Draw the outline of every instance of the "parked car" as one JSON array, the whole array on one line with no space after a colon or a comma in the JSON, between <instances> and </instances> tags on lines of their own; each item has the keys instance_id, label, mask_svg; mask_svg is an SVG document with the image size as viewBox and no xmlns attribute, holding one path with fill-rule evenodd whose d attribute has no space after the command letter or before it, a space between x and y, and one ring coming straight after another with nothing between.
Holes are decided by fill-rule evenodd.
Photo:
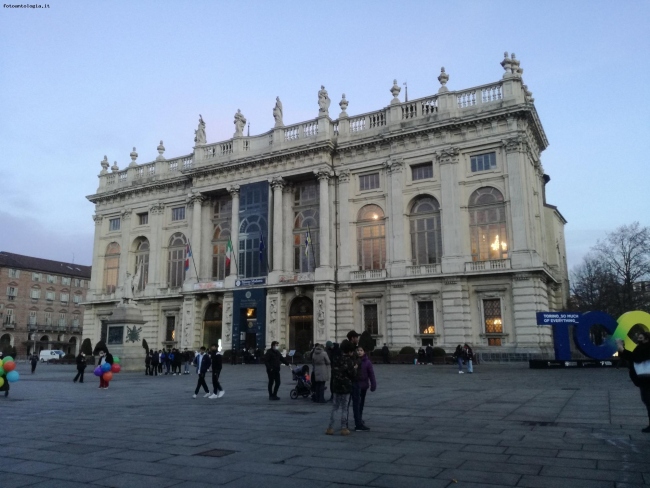
<instances>
[{"instance_id":1,"label":"parked car","mask_svg":"<svg viewBox=\"0 0 650 488\"><path fill-rule=\"evenodd\" d=\"M58 360L64 356L66 352L59 350L44 350L40 352L39 358L41 362L47 362L51 360Z\"/></svg>"}]
</instances>

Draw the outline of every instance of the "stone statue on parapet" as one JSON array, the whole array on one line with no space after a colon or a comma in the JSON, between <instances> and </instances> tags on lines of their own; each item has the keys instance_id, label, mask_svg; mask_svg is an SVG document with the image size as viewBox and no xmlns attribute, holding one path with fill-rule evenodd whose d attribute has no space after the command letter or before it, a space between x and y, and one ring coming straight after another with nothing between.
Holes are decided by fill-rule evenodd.
<instances>
[{"instance_id":1,"label":"stone statue on parapet","mask_svg":"<svg viewBox=\"0 0 650 488\"><path fill-rule=\"evenodd\" d=\"M194 142L198 145L205 144L206 142L205 122L203 120L201 114L197 131L196 129L195 131L195 135Z\"/></svg>"},{"instance_id":2,"label":"stone statue on parapet","mask_svg":"<svg viewBox=\"0 0 650 488\"><path fill-rule=\"evenodd\" d=\"M276 97L276 103L274 108L273 109L273 116L275 120L275 127L280 127L284 125L283 122L283 108L282 103L279 97L280 96Z\"/></svg>"},{"instance_id":3,"label":"stone statue on parapet","mask_svg":"<svg viewBox=\"0 0 650 488\"><path fill-rule=\"evenodd\" d=\"M126 279L123 288L123 302L126 304L130 304L133 298L134 278L131 274L127 272Z\"/></svg>"},{"instance_id":4,"label":"stone statue on parapet","mask_svg":"<svg viewBox=\"0 0 650 488\"><path fill-rule=\"evenodd\" d=\"M331 101L328 95L328 93L324 86L321 86L321 90L319 90L318 94L319 114L328 115L329 111L328 111Z\"/></svg>"},{"instance_id":5,"label":"stone statue on parapet","mask_svg":"<svg viewBox=\"0 0 650 488\"><path fill-rule=\"evenodd\" d=\"M244 116L241 112L239 108L238 110L234 117L234 122L236 129L234 136L239 137L243 136L243 130L247 122L246 118Z\"/></svg>"}]
</instances>

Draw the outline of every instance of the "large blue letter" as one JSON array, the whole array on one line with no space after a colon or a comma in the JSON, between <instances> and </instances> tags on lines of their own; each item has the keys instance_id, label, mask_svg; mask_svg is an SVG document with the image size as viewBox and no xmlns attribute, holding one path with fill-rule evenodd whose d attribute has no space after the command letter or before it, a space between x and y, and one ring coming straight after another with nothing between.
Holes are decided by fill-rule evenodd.
<instances>
[{"instance_id":1,"label":"large blue letter","mask_svg":"<svg viewBox=\"0 0 650 488\"><path fill-rule=\"evenodd\" d=\"M579 320L579 324L574 329L574 338L576 345L581 352L587 356L597 360L605 360L611 358L616 350L616 345L612 337L608 337L602 344L597 346L591 341L590 330L593 325L601 325L609 332L610 336L613 335L618 325L614 318L603 312L594 311L582 315Z\"/></svg>"}]
</instances>

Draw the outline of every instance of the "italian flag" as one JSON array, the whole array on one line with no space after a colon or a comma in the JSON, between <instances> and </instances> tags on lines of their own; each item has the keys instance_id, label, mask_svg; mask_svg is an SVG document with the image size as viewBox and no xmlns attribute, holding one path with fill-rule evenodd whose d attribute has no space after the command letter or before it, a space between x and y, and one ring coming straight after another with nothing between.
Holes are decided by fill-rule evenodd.
<instances>
[{"instance_id":1,"label":"italian flag","mask_svg":"<svg viewBox=\"0 0 650 488\"><path fill-rule=\"evenodd\" d=\"M226 264L225 262L226 268L226 274L230 269L230 265L233 254L233 251L231 239L229 238L226 249Z\"/></svg>"}]
</instances>

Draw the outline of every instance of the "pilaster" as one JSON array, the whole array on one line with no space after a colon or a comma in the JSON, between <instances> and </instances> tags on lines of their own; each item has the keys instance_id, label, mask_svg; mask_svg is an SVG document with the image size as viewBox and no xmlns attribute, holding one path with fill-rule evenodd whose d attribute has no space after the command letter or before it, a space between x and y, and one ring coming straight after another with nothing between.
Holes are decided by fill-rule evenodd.
<instances>
[{"instance_id":1,"label":"pilaster","mask_svg":"<svg viewBox=\"0 0 650 488\"><path fill-rule=\"evenodd\" d=\"M239 207L240 197L239 193L240 189L239 185L233 185L227 190L231 193L232 201L231 237L231 241L233 249L233 257L230 264L230 275L226 278L225 283L227 287L233 287L238 277L237 260L238 262L239 230Z\"/></svg>"},{"instance_id":2,"label":"pilaster","mask_svg":"<svg viewBox=\"0 0 650 488\"><path fill-rule=\"evenodd\" d=\"M166 247L166 243L162 243L162 229L164 222L164 218L165 206L159 202L152 204L149 210L149 216L151 231L149 275L149 279L145 291L145 296L152 296L156 295L159 288L166 287L164 269L164 265L166 261L163 251Z\"/></svg>"},{"instance_id":3,"label":"pilaster","mask_svg":"<svg viewBox=\"0 0 650 488\"><path fill-rule=\"evenodd\" d=\"M127 207L121 213L120 217L121 243L120 241L121 249L117 288L120 297L125 297L125 292L124 287L126 283L127 273L132 275L135 269L131 269L129 259L131 253L130 244L130 234L132 210Z\"/></svg>"},{"instance_id":4,"label":"pilaster","mask_svg":"<svg viewBox=\"0 0 650 488\"><path fill-rule=\"evenodd\" d=\"M331 177L331 172L326 169L321 169L316 174L319 181L319 217L320 261L320 265L315 271L315 276L316 280L329 280L333 279L333 270L330 265L330 210L329 181Z\"/></svg>"},{"instance_id":5,"label":"pilaster","mask_svg":"<svg viewBox=\"0 0 650 488\"><path fill-rule=\"evenodd\" d=\"M285 218L283 223L284 227L283 254L284 254L283 259L284 261L283 270L289 274L293 273L294 268L293 255L293 235L294 217L293 213L294 191L294 187L290 184L285 183L283 190L283 203L284 207L283 214Z\"/></svg>"},{"instance_id":6,"label":"pilaster","mask_svg":"<svg viewBox=\"0 0 650 488\"><path fill-rule=\"evenodd\" d=\"M339 203L338 201L339 211L339 235L340 243L339 264L341 268L348 271L353 262L352 260L356 254L356 241L351 234L350 219L350 204L349 206L350 191L349 187L350 183L350 174L349 170L341 170L338 175Z\"/></svg>"},{"instance_id":7,"label":"pilaster","mask_svg":"<svg viewBox=\"0 0 650 488\"><path fill-rule=\"evenodd\" d=\"M469 247L462 239L462 230L463 220L461 212L461 195L458 172L460 150L456 147L451 147L442 150L439 156L441 181L441 212L443 253L441 263L442 273L459 273L464 272L465 262L470 260L468 255L464 251Z\"/></svg>"},{"instance_id":8,"label":"pilaster","mask_svg":"<svg viewBox=\"0 0 650 488\"><path fill-rule=\"evenodd\" d=\"M313 299L314 311L314 343L324 344L328 340L335 341L335 332L334 328L335 320L335 295L333 286L316 286Z\"/></svg>"},{"instance_id":9,"label":"pilaster","mask_svg":"<svg viewBox=\"0 0 650 488\"><path fill-rule=\"evenodd\" d=\"M537 352L551 346L552 342L551 327L538 327L536 317L536 312L549 310L549 293L545 276L525 273L515 274L512 284L513 306L513 315L515 327L511 328L513 334L512 341L516 346L517 352Z\"/></svg>"},{"instance_id":10,"label":"pilaster","mask_svg":"<svg viewBox=\"0 0 650 488\"><path fill-rule=\"evenodd\" d=\"M461 344L471 341L472 334L471 323L469 292L467 284L463 279L449 279L444 281L442 289L442 314L445 343L450 344Z\"/></svg>"},{"instance_id":11,"label":"pilaster","mask_svg":"<svg viewBox=\"0 0 650 488\"><path fill-rule=\"evenodd\" d=\"M269 345L274 341L280 342L281 333L280 328L282 322L280 313L281 307L282 291L278 288L272 288L268 290L266 299L267 301L267 316L266 339L266 344Z\"/></svg>"},{"instance_id":12,"label":"pilaster","mask_svg":"<svg viewBox=\"0 0 650 488\"><path fill-rule=\"evenodd\" d=\"M195 193L190 196L187 200L188 205L192 205L191 236L190 246L192 253L192 257L185 281L191 290L191 284L199 282L198 271L201 267L202 232L201 217L202 202L206 199L201 194ZM184 285L186 289L188 287Z\"/></svg>"},{"instance_id":13,"label":"pilaster","mask_svg":"<svg viewBox=\"0 0 650 488\"><path fill-rule=\"evenodd\" d=\"M285 181L281 178L274 178L271 182L271 186L273 193L273 212L272 235L272 271L269 276L269 283L276 283L282 271L283 263L282 255L283 251L283 207L282 194Z\"/></svg>"},{"instance_id":14,"label":"pilaster","mask_svg":"<svg viewBox=\"0 0 650 488\"><path fill-rule=\"evenodd\" d=\"M403 188L403 172L404 164L402 160L389 160L385 165L390 184L388 191L389 208L387 212L390 216L387 227L388 259L388 265L391 277L398 277L404 275L405 271L406 259L405 222Z\"/></svg>"},{"instance_id":15,"label":"pilaster","mask_svg":"<svg viewBox=\"0 0 650 488\"><path fill-rule=\"evenodd\" d=\"M98 297L103 293L102 286L104 264L103 259L106 249L100 245L104 219L102 215L94 214L92 218L93 218L95 224L92 269L91 278L89 287L92 293Z\"/></svg>"}]
</instances>

